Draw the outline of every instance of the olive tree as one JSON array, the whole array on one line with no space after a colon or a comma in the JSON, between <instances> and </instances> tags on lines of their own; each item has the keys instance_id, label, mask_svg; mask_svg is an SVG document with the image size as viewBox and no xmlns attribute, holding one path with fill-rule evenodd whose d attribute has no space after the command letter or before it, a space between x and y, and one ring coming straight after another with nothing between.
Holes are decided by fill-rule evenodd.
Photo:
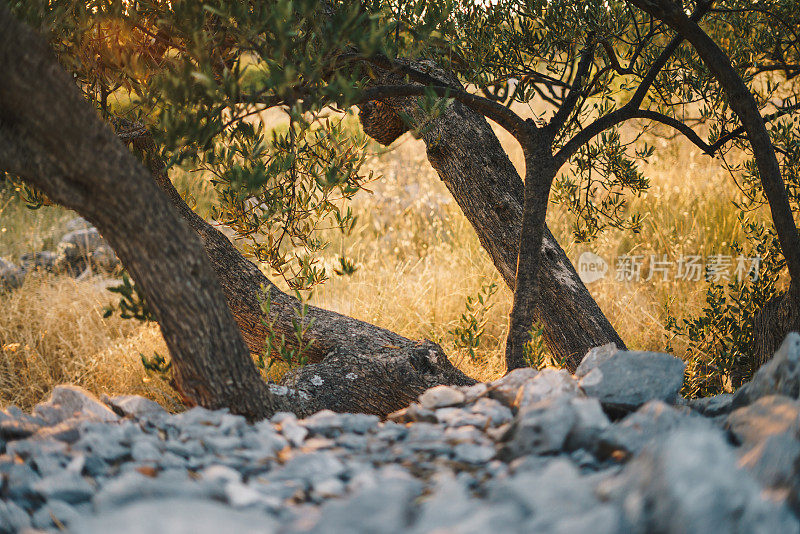
<instances>
[{"instance_id":1,"label":"olive tree","mask_svg":"<svg viewBox=\"0 0 800 534\"><path fill-rule=\"evenodd\" d=\"M171 185L169 170L182 166L212 175L219 197L217 218L234 229L245 244L243 252L282 273L293 288L302 289L322 281L326 275L312 259L323 245L316 230L323 224L352 229L352 215L345 203L368 178L362 171L364 138L348 131L330 112L359 106L365 133L386 144L411 127L426 141L428 158L461 206L514 295L507 352L508 369L525 365L524 352L534 318L544 324L547 345L573 368L589 347L609 342L625 346L582 283L544 223L553 183L576 215L576 236L587 240L609 226L637 228L638 218L625 212L625 193L645 190L648 181L637 168L654 150L640 139L622 139L616 127L631 119L670 127L712 155L736 146L753 153L755 163L742 178L768 201L793 283L800 272L800 246L781 172L794 167L776 158L770 134L792 148L795 138L783 128L766 132L765 122L782 125L794 110L792 79L798 70L792 22L775 30L771 16L796 17L790 2L758 5L696 3L680 8L670 2L370 2L352 3L216 1L196 2L39 1L11 3L16 16L42 31L88 102L116 126L118 137L135 150L167 197L198 235L247 345L256 353L277 333L308 354L310 364L293 375L293 408L300 413L323 407L388 413L433 383L471 383L452 367L438 345L414 342L375 326L303 304L281 292L221 234L193 212ZM484 118L508 130L520 144L526 159L523 183ZM21 176L67 206L88 209L63 196L0 157L0 168ZM551 111L525 120L510 108L511 103L549 104ZM265 129L261 115L268 109L280 109L286 118L286 129ZM140 284L155 309L163 296L154 285ZM9 62L20 42L5 40ZM695 129L701 123L710 134L705 141ZM686 113L686 104L700 111L698 117ZM192 314L179 317L191 325Z\"/></svg>"}]
</instances>

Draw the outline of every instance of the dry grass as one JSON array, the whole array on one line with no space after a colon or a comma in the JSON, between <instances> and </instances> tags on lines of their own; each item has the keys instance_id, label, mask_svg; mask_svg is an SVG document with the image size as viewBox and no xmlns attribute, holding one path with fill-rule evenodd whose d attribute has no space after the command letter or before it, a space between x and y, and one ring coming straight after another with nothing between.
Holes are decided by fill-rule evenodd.
<instances>
[{"instance_id":1,"label":"dry grass","mask_svg":"<svg viewBox=\"0 0 800 534\"><path fill-rule=\"evenodd\" d=\"M331 264L339 254L355 259L360 267L353 276L335 277L316 290L311 302L391 329L412 338L428 338L440 343L458 367L478 379L493 379L503 372L502 352L511 297L461 212L427 162L422 143L404 135L390 152L375 157L370 165L385 178L369 186L373 193L360 193L353 204L360 221L352 237L335 239L325 257ZM658 151L644 171L653 184L648 194L632 200L632 207L645 215L645 225L640 234L611 230L588 246L572 243L571 216L558 206L551 207L548 223L573 262L586 249L599 254L611 263L612 275L589 286L590 291L631 348L661 350L666 342L663 320L668 307L680 317L698 311L704 303L704 282L658 282L624 283L613 280L613 261L619 253L666 254L674 261L681 253L706 255L722 251L731 240L740 237L736 224L735 189L718 164L687 143L655 139ZM102 319L100 310L110 297L103 289L89 282L42 278L29 280L22 290L0 297L0 344L6 348L0 354L0 405L12 403L27 407L44 397L56 383L75 382L95 392L143 394L169 404L175 401L166 385L145 375L138 354L166 351L156 328L118 319ZM11 205L0 213L0 225L14 230L0 234L0 256L16 257L22 251L40 248L56 223L71 215L57 209L29 213ZM486 314L485 335L474 361L451 333L464 309L466 298L492 282L501 287ZM178 188L191 190L200 206L207 206L210 194L205 186L196 187L182 175ZM499 135L517 165L521 162L519 150L506 134Z\"/></svg>"},{"instance_id":2,"label":"dry grass","mask_svg":"<svg viewBox=\"0 0 800 534\"><path fill-rule=\"evenodd\" d=\"M511 297L460 210L425 159L423 143L404 136L393 150L372 162L385 179L373 186L374 193L356 199L363 225L353 238L337 245L333 252L357 258L362 267L353 277L335 277L318 291L313 302L393 329L412 338L429 338L441 343L456 365L472 376L483 379L495 378L504 372L503 348ZM644 226L639 234L611 229L591 244L575 244L571 232L573 217L560 206L551 205L547 222L573 263L586 249L602 256L611 265L607 278L589 285L589 290L631 349L663 350L669 335L662 326L668 309L679 317L697 313L704 305L706 283L681 281L617 282L614 278L614 259L620 254L665 255L674 262L680 254L706 255L725 252L730 241L741 238L733 202L739 193L719 164L688 143L651 138L659 150L643 170L651 180L651 189L641 197L631 199L631 208L644 214ZM489 282L501 287L487 316L484 338L475 361L470 360L465 349L458 346L450 332L457 324L467 296L476 294ZM495 129L514 163L521 170L521 151L508 134Z\"/></svg>"},{"instance_id":3,"label":"dry grass","mask_svg":"<svg viewBox=\"0 0 800 534\"><path fill-rule=\"evenodd\" d=\"M177 406L170 387L157 378L148 377L142 366L139 353L151 354L154 350L166 353L156 325L143 326L134 322L117 318L103 319L103 306L110 302L112 296L98 279L79 282L65 277L31 276L20 290L0 296L0 406L13 404L26 409L46 397L55 385L63 383L78 384L96 393L120 394L129 393L145 395L169 406Z\"/></svg>"}]
</instances>

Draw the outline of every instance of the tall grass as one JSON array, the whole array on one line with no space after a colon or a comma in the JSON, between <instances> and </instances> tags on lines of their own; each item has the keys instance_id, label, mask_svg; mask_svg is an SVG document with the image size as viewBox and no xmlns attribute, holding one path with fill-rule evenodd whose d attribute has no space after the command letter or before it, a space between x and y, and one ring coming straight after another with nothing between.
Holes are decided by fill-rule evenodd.
<instances>
[{"instance_id":1,"label":"tall grass","mask_svg":"<svg viewBox=\"0 0 800 534\"><path fill-rule=\"evenodd\" d=\"M456 365L475 378L486 380L500 376L504 371L503 348L511 297L465 217L427 162L423 143L405 135L388 151L377 150L370 164L382 177L357 196L353 206L359 218L354 232L348 238L334 235L322 261L334 265L340 255L356 260L359 269L351 276L335 276L314 291L312 303L389 328L411 338L428 338L441 344ZM704 303L705 282L668 281L617 282L614 278L614 259L620 254L665 255L674 262L680 254L708 255L724 251L730 241L741 238L734 205L738 192L719 164L688 143L654 137L650 141L659 149L643 171L651 180L651 190L630 202L631 208L644 214L644 225L638 234L611 229L591 244L574 244L571 232L572 217L560 206L552 205L547 219L551 229L574 263L583 251L590 250L605 258L611 269L607 278L589 285L589 290L631 349L663 350L668 335L663 326L667 310L679 317L698 313ZM32 278L21 290L0 296L0 344L18 348L0 351L0 404L15 403L27 407L44 397L53 385L66 381L78 383L96 392L138 393L173 402L167 386L143 373L138 353L165 352L157 328L114 319L102 319L99 310L111 297L94 283L51 278ZM0 215L0 256L18 257L21 252L46 247L55 227L73 215L53 207L33 212L6 200ZM485 315L484 336L474 358L452 333L464 311L465 299L492 282L500 287ZM206 216L213 197L208 185L180 176L178 188L189 192ZM521 154L508 135L497 132L516 165L521 165ZM681 346L673 343L680 357Z\"/></svg>"},{"instance_id":2,"label":"tall grass","mask_svg":"<svg viewBox=\"0 0 800 534\"><path fill-rule=\"evenodd\" d=\"M165 349L157 325L142 325L118 318L103 319L103 308L112 299L102 279L77 281L64 277L30 276L20 290L2 296L0 302L0 406L11 404L27 408L45 398L54 386L63 383L79 384L98 394L140 394L156 399L168 407L178 406L172 389L156 377L148 377L141 364L140 353L151 355L154 350L164 353Z\"/></svg>"}]
</instances>

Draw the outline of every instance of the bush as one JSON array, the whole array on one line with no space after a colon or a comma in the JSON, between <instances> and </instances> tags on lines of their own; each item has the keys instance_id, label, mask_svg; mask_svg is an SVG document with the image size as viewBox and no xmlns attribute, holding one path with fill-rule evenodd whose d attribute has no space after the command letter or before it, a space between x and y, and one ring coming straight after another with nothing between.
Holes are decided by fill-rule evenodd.
<instances>
[{"instance_id":1,"label":"bush","mask_svg":"<svg viewBox=\"0 0 800 534\"><path fill-rule=\"evenodd\" d=\"M686 344L685 359L688 366L682 395L690 398L713 395L734 390L750 379L756 370L755 337L755 318L769 300L776 296L782 289L781 275L784 270L785 264L774 229L759 222L750 222L741 214L739 219L746 236L746 244L731 243L731 256L757 257L761 259L757 278L735 276L728 281L709 281L706 293L706 305L700 315L679 320L667 312L665 326L672 334L666 345L667 352L673 352L673 342L678 338Z\"/></svg>"}]
</instances>

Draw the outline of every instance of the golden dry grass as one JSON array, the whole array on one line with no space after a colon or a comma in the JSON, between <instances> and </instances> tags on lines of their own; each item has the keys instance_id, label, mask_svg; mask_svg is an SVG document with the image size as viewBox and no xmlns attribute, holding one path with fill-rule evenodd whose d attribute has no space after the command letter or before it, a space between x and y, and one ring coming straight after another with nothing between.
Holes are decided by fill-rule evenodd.
<instances>
[{"instance_id":1,"label":"golden dry grass","mask_svg":"<svg viewBox=\"0 0 800 534\"><path fill-rule=\"evenodd\" d=\"M314 303L385 326L413 338L429 338L441 343L456 365L474 378L491 379L504 373L503 346L512 296L498 275L471 228L427 161L422 143L404 135L390 152L375 159L373 165L385 178L373 186L374 194L362 194L356 201L363 224L353 238L339 244L337 252L361 261L361 269L352 277L335 277L316 292ZM575 244L570 230L574 217L561 206L551 205L547 223L574 263L583 251L593 251L608 261L611 270L605 279L589 285L589 290L630 348L662 351L670 334L662 326L668 310L679 318L700 312L705 300L706 283L681 281L619 282L614 279L614 259L621 254L665 255L674 262L681 254L707 255L727 252L726 246L734 239L742 239L733 202L739 194L720 164L686 141L651 138L658 150L643 170L651 180L651 189L643 196L631 199L631 207L645 215L641 233L611 229L589 244ZM469 359L466 349L458 346L450 332L457 324L467 296L476 295L487 283L496 283L500 288L486 317L485 334L476 362ZM513 162L521 170L522 152L509 135L495 128Z\"/></svg>"},{"instance_id":2,"label":"golden dry grass","mask_svg":"<svg viewBox=\"0 0 800 534\"><path fill-rule=\"evenodd\" d=\"M339 254L357 260L360 269L351 276L336 276L315 291L311 302L385 327L412 338L428 338L440 343L457 366L475 378L487 380L503 374L502 352L511 297L461 212L426 160L423 144L406 135L388 152L376 155L370 165L384 178L370 185L371 193L360 192L353 204L360 221L350 238L335 238L324 259L332 264ZM726 244L740 236L736 223L735 188L717 163L686 142L653 138L658 150L644 171L653 185L647 194L632 200L631 206L645 214L645 224L640 234L611 230L591 244L574 245L570 231L572 217L559 206L550 207L549 225L573 262L586 249L599 254L611 264L612 273L605 279L589 286L590 291L630 348L662 350L668 337L662 325L668 307L680 317L697 312L703 305L705 284L701 282L656 282L624 283L613 280L613 259L621 253L666 254L674 261L681 253L705 255L723 251ZM101 310L111 296L96 284L55 278L31 278L22 290L0 296L0 345L18 348L0 351L0 405L13 403L27 408L45 396L56 383L75 382L97 393L139 393L174 406L174 396L165 384L144 374L138 353L166 352L157 328L118 319L102 319ZM62 211L27 212L14 209L0 213L0 225L15 229L0 235L0 256L13 256L44 244L55 223L71 216ZM451 332L464 311L465 299L492 282L501 287L487 312L484 337L475 360L471 360L466 349L458 346ZM190 190L200 205L207 205L210 193L205 185L194 186L181 175L179 189ZM519 150L506 134L498 133L516 165L521 163Z\"/></svg>"},{"instance_id":3,"label":"golden dry grass","mask_svg":"<svg viewBox=\"0 0 800 534\"><path fill-rule=\"evenodd\" d=\"M20 290L0 296L0 405L16 405L26 409L46 397L54 386L63 383L78 384L96 393L121 394L129 393L145 395L172 407L177 406L172 390L159 379L146 376L140 360L140 352L151 355L154 350L166 353L157 325L142 325L118 318L103 319L103 307L111 301L111 296L100 279L77 281L64 277L30 276Z\"/></svg>"}]
</instances>

